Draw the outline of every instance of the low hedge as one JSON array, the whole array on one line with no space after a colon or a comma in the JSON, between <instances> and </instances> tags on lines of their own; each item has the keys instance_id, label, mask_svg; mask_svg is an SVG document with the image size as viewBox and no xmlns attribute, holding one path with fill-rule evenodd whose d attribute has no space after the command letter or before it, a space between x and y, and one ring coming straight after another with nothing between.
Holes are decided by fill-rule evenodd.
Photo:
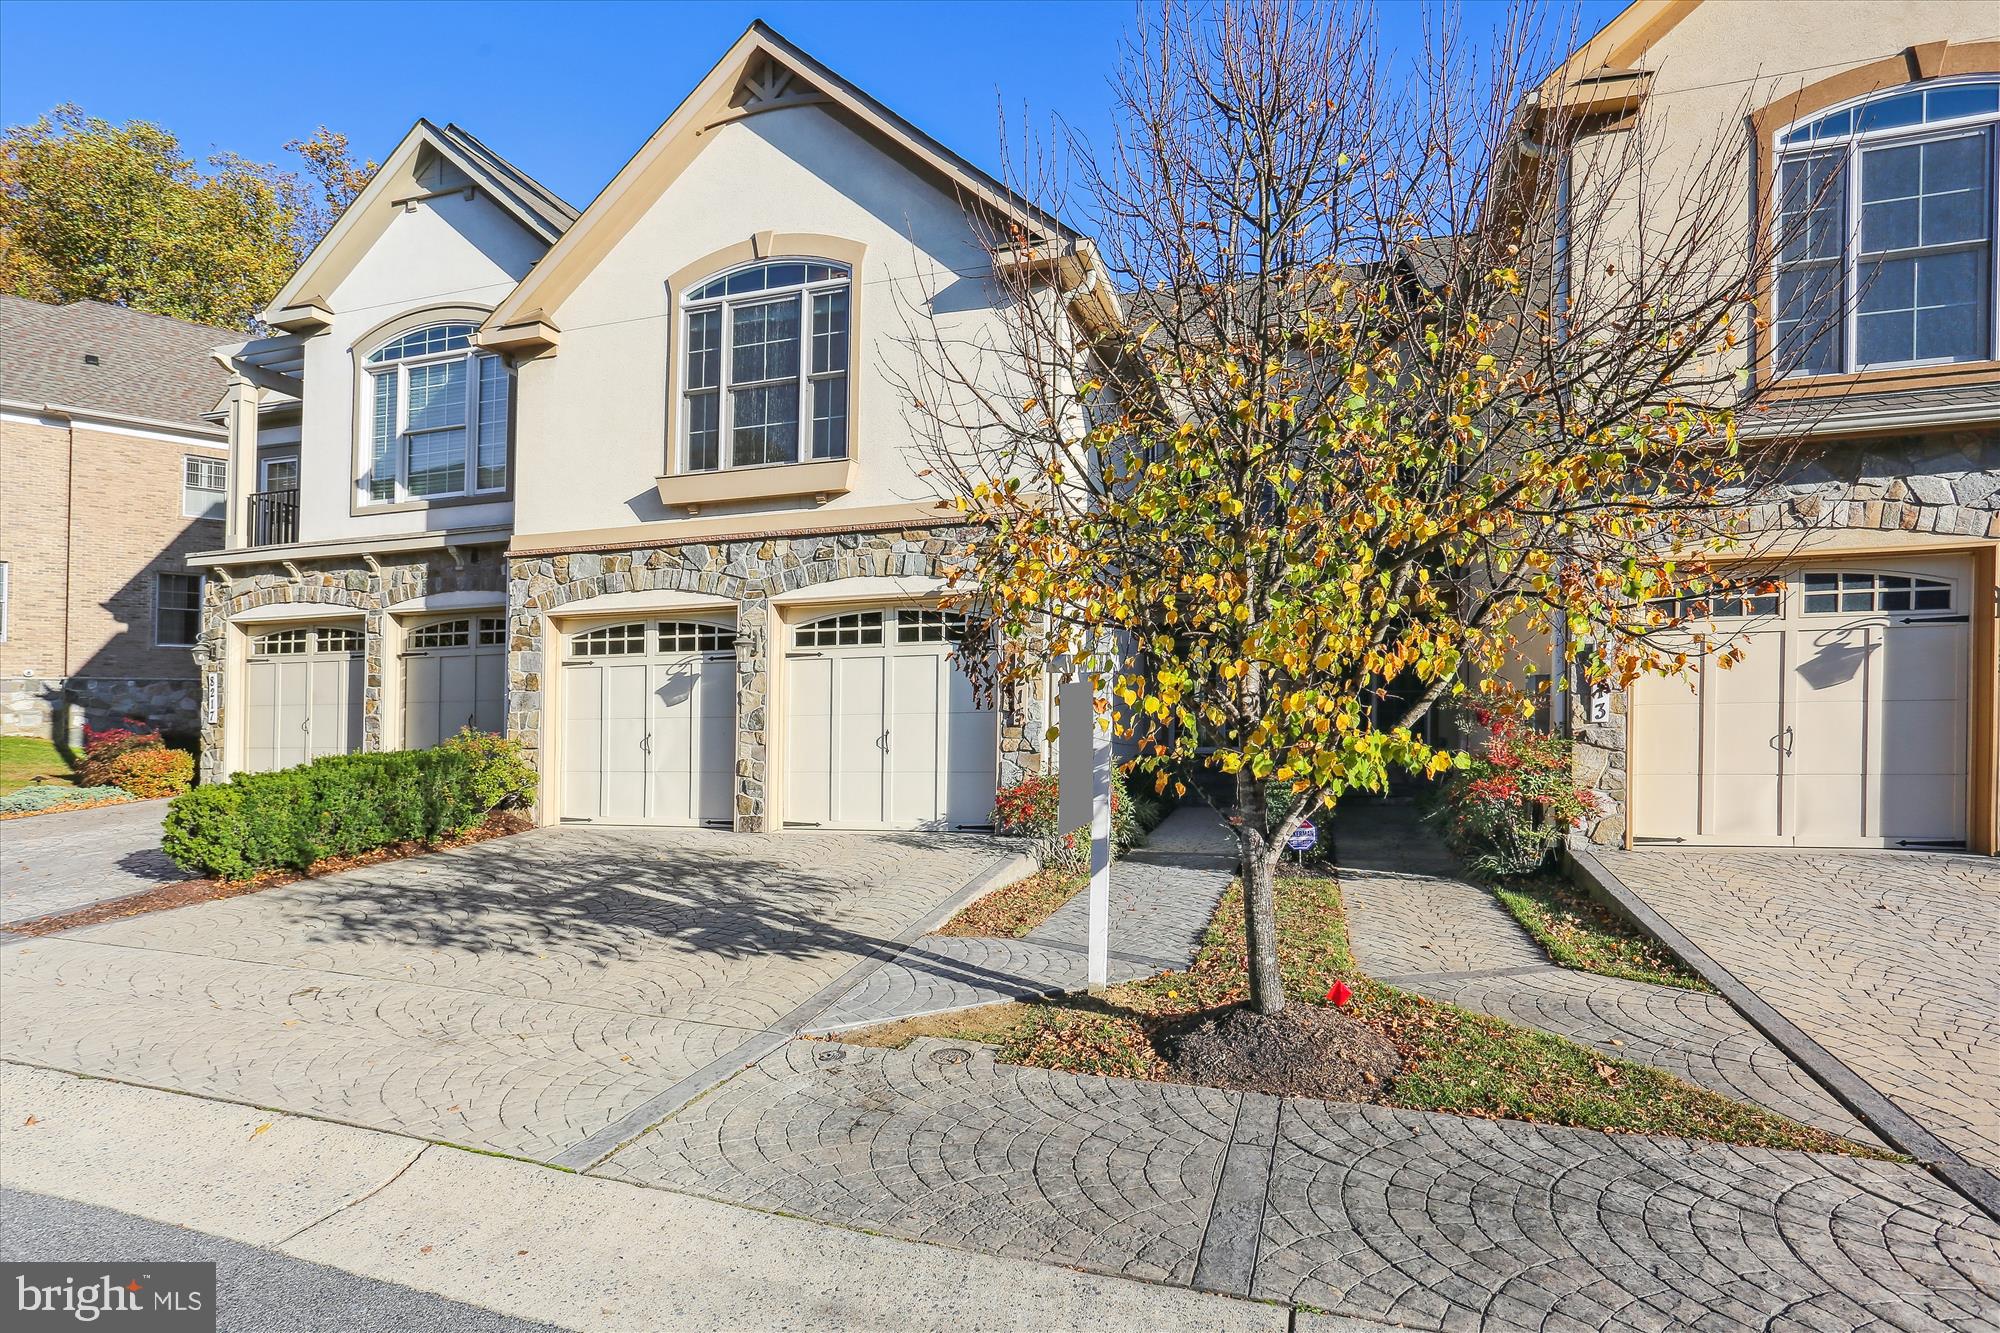
<instances>
[{"instance_id":1,"label":"low hedge","mask_svg":"<svg viewBox=\"0 0 2000 1333\"><path fill-rule=\"evenodd\" d=\"M173 799L164 823L162 849L187 873L239 880L268 869L304 870L323 858L353 855L403 842L433 843L474 829L496 806L533 799L534 776L511 743L461 737L427 750L329 756L292 769L234 776L229 782L197 788Z\"/></svg>"}]
</instances>

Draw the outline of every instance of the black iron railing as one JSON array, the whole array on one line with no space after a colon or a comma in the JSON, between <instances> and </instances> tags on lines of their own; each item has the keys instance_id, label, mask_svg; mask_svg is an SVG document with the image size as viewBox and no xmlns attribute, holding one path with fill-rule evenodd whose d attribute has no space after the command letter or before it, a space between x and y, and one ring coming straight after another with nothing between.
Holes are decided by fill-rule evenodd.
<instances>
[{"instance_id":1,"label":"black iron railing","mask_svg":"<svg viewBox=\"0 0 2000 1333\"><path fill-rule=\"evenodd\" d=\"M258 491L250 496L249 525L250 544L254 546L289 544L298 539L298 489Z\"/></svg>"}]
</instances>

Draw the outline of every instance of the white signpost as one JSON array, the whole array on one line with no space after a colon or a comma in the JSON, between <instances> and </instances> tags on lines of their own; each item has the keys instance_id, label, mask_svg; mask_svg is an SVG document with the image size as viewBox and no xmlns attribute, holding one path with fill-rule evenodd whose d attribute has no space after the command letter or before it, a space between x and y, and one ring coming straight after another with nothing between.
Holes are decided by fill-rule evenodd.
<instances>
[{"instance_id":1,"label":"white signpost","mask_svg":"<svg viewBox=\"0 0 2000 1333\"><path fill-rule=\"evenodd\" d=\"M1087 982L1093 992L1108 985L1108 928L1110 861L1112 736L1109 709L1099 712L1088 680L1062 684L1059 699L1059 831L1064 834L1088 829L1091 870L1088 891Z\"/></svg>"}]
</instances>

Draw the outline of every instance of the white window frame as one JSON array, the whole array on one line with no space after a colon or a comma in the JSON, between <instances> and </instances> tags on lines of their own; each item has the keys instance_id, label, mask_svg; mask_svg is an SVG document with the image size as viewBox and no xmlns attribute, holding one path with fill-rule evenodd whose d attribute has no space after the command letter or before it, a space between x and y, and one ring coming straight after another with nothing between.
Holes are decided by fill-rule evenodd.
<instances>
[{"instance_id":1,"label":"white window frame","mask_svg":"<svg viewBox=\"0 0 2000 1333\"><path fill-rule=\"evenodd\" d=\"M182 504L182 517L220 521L226 516L228 498L227 463L225 459L195 454L183 455ZM214 488L193 486L190 477L198 468L203 470L212 469L219 475L220 485ZM191 498L195 495L212 495L214 500L199 506L193 505Z\"/></svg>"},{"instance_id":2,"label":"white window frame","mask_svg":"<svg viewBox=\"0 0 2000 1333\"><path fill-rule=\"evenodd\" d=\"M1869 149L1919 144L1985 131L1988 186L1985 246L1988 274L1985 362L2000 359L2000 205L1994 201L2000 190L2000 111L1983 111L1957 117L1860 132L1850 131L1787 146L1783 140L1793 131L1845 110L1858 117L1863 106L1912 92L1928 92L1959 85L1992 83L1995 75L1987 73L1880 90L1852 102L1819 110L1779 129L1771 140L1774 154L1769 211L1774 229L1782 228L1783 172L1788 162L1818 154L1841 154L1840 198L1842 217L1840 350L1836 367L1829 370L1777 366L1779 378L1795 379L1982 363L1937 357L1901 361L1861 363L1858 359L1862 152ZM1777 355L1778 282L1785 266L1773 255L1771 280L1772 352ZM1884 252L1877 261L1909 253L1939 253L1980 248L1976 242Z\"/></svg>"},{"instance_id":3,"label":"white window frame","mask_svg":"<svg viewBox=\"0 0 2000 1333\"><path fill-rule=\"evenodd\" d=\"M688 291L697 291L740 272L781 264L826 265L842 270L839 275L824 279L681 302L677 325L680 337L674 353L680 358L676 380L679 391L676 455L681 473L707 473L844 460L853 454L855 330L854 266L850 262L821 257L785 255L767 258L721 270L689 285ZM789 296L797 301L799 314L798 411L791 459L772 462L738 464L733 463L733 390L784 384L784 380L760 380L738 385L732 378L732 317L736 308L779 301ZM846 361L841 370L812 373L812 297L836 291L847 293ZM845 380L845 407L841 452L822 459L811 455L814 382ZM717 384L690 389L687 359L692 319L712 311L720 312ZM693 467L691 398L711 393L717 394L717 461L714 468Z\"/></svg>"},{"instance_id":4,"label":"white window frame","mask_svg":"<svg viewBox=\"0 0 2000 1333\"><path fill-rule=\"evenodd\" d=\"M155 570L153 578L153 643L155 647L170 648L182 648L193 647L199 642L203 607L205 600L205 575L173 570ZM171 641L162 638L161 630L162 612L162 580L169 577L195 579L194 620L194 636L185 642Z\"/></svg>"},{"instance_id":5,"label":"white window frame","mask_svg":"<svg viewBox=\"0 0 2000 1333\"><path fill-rule=\"evenodd\" d=\"M370 359L384 349L422 329L450 324L477 324L463 318L448 318L400 331L378 341L360 360L361 382L360 406L362 455L366 468L360 487L360 507L367 508L430 503L469 497L505 495L511 482L513 405L515 393L512 368L501 357L472 345L373 365ZM418 435L463 428L465 439L462 461L465 484L458 490L413 494L408 489L411 433L409 426L409 370L462 360L466 362L466 410L464 427L426 427ZM502 477L498 485L478 486L481 363L499 360L508 379L506 449L501 467ZM392 496L374 495L375 387L378 378L395 376L395 475Z\"/></svg>"}]
</instances>

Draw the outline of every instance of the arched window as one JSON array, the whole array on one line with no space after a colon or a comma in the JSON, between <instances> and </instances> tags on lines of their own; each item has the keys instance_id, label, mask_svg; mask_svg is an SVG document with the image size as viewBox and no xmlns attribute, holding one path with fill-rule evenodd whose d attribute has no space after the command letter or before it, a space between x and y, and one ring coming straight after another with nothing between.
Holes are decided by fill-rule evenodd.
<instances>
[{"instance_id":1,"label":"arched window","mask_svg":"<svg viewBox=\"0 0 2000 1333\"><path fill-rule=\"evenodd\" d=\"M850 271L846 265L814 260L774 260L739 269L697 285L682 298L684 345L681 445L685 471L701 471L847 457Z\"/></svg>"},{"instance_id":2,"label":"arched window","mask_svg":"<svg viewBox=\"0 0 2000 1333\"><path fill-rule=\"evenodd\" d=\"M2000 78L1985 76L1886 92L1830 110L1778 132L1776 353L1781 374L1821 374L1987 360L1995 357L1995 126L2000 120Z\"/></svg>"},{"instance_id":3,"label":"arched window","mask_svg":"<svg viewBox=\"0 0 2000 1333\"><path fill-rule=\"evenodd\" d=\"M369 454L368 496L372 502L391 503L502 491L506 488L511 372L503 360L474 347L475 323L447 321L400 333L369 352L363 361Z\"/></svg>"}]
</instances>

